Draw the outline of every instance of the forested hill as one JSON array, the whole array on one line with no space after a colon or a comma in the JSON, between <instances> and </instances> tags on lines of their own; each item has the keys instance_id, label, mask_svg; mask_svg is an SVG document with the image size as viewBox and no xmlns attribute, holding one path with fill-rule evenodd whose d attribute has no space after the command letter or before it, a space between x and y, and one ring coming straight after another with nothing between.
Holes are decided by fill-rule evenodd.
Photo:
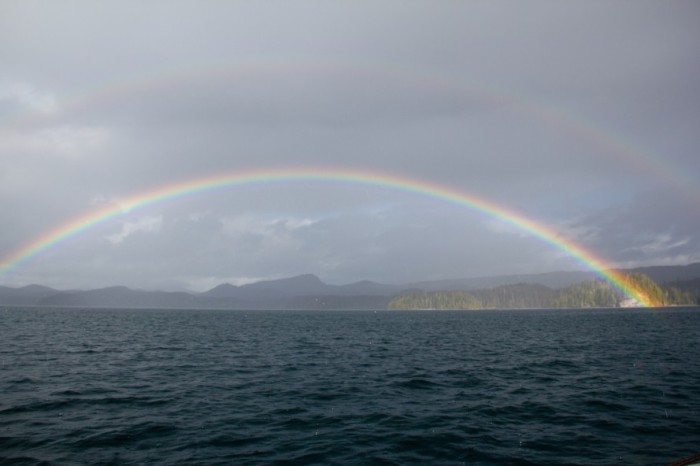
<instances>
[{"instance_id":1,"label":"forested hill","mask_svg":"<svg viewBox=\"0 0 700 466\"><path fill-rule=\"evenodd\" d=\"M507 285L489 289L469 291L410 292L394 297L388 304L388 309L433 309L437 310L480 309L568 308L619 307L625 304L625 296L607 282L600 280L591 280L559 289L553 289L542 285L530 284ZM660 305L699 305L700 294L692 288L684 289L677 286L662 287L643 274L625 274L625 282L633 283L636 289Z\"/></svg>"}]
</instances>

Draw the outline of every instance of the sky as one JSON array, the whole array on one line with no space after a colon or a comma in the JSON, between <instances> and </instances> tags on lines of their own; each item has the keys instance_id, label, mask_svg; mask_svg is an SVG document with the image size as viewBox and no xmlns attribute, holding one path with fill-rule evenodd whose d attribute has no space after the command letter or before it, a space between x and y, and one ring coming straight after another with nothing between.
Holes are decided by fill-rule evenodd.
<instances>
[{"instance_id":1,"label":"sky","mask_svg":"<svg viewBox=\"0 0 700 466\"><path fill-rule=\"evenodd\" d=\"M700 260L700 3L693 1L391 1L121 1L117 2L2 0L0 8L0 255L3 259L69 222L151 190L196 179L263 170L359 171L401 177L495 203L540 224L615 267L688 264ZM124 212L66 238L0 275L0 285L19 286L37 283L64 289L123 285L141 288L203 291L222 283L240 284L313 272L328 283L343 284L366 279L387 283L586 269L584 265L557 248L497 217L414 192L340 181L281 181L252 184L183 196Z\"/></svg>"}]
</instances>

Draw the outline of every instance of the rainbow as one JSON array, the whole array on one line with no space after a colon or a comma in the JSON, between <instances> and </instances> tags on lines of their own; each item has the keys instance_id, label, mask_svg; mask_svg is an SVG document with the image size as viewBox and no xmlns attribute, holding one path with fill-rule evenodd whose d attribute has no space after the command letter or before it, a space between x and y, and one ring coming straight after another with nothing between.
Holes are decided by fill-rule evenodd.
<instances>
[{"instance_id":1,"label":"rainbow","mask_svg":"<svg viewBox=\"0 0 700 466\"><path fill-rule=\"evenodd\" d=\"M635 300L642 306L652 306L659 305L638 290L621 274L613 270L599 257L570 240L565 239L557 232L546 226L491 201L444 186L415 179L376 172L342 169L304 168L288 168L284 169L266 169L220 174L166 185L133 196L122 201L118 204L96 210L68 222L42 235L5 257L0 264L0 276L75 235L118 216L156 204L194 194L247 185L281 182L332 182L384 188L421 195L468 209L500 220L539 239L570 256L614 286L628 297Z\"/></svg>"}]
</instances>

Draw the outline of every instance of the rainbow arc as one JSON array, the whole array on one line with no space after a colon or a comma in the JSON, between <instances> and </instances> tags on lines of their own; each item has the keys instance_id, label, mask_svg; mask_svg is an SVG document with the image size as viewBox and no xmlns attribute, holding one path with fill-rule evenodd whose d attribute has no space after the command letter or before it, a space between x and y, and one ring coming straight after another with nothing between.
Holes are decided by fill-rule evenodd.
<instances>
[{"instance_id":1,"label":"rainbow arc","mask_svg":"<svg viewBox=\"0 0 700 466\"><path fill-rule=\"evenodd\" d=\"M7 273L77 234L118 216L127 214L152 205L199 193L233 188L246 185L288 182L327 182L384 188L421 195L451 204L495 218L547 243L554 248L563 252L594 272L641 306L655 306L659 305L618 272L609 267L604 260L571 240L564 238L556 231L545 225L487 199L440 185L420 180L372 171L314 168L291 168L244 171L188 180L159 187L133 196L124 200L117 205L95 210L65 223L39 236L32 241L6 256L0 263L0 276Z\"/></svg>"}]
</instances>

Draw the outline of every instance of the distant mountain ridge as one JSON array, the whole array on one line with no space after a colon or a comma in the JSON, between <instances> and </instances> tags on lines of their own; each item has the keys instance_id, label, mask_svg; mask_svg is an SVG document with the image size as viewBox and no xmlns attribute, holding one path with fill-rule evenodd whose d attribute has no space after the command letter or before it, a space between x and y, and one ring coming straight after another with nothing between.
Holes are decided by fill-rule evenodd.
<instances>
[{"instance_id":1,"label":"distant mountain ridge","mask_svg":"<svg viewBox=\"0 0 700 466\"><path fill-rule=\"evenodd\" d=\"M666 284L674 282L682 282L700 278L700 262L681 266L656 266L640 267L627 270L622 269L629 272L640 273L646 275L659 284Z\"/></svg>"},{"instance_id":2,"label":"distant mountain ridge","mask_svg":"<svg viewBox=\"0 0 700 466\"><path fill-rule=\"evenodd\" d=\"M237 286L229 284L222 284L206 292L200 294L200 296L222 298L234 298L253 301L262 299L295 297L304 296L328 296L332 295L351 296L371 294L386 295L399 290L400 288L367 281L341 286L327 284L315 275L309 274L276 280L262 281L241 286Z\"/></svg>"},{"instance_id":3,"label":"distant mountain ridge","mask_svg":"<svg viewBox=\"0 0 700 466\"><path fill-rule=\"evenodd\" d=\"M554 289L562 288L594 279L597 275L588 271L576 271L518 275L512 275L418 282L401 285L389 285L365 280L343 285L329 285L316 276L309 274L274 280L267 280L240 286L224 283L202 293L178 291L147 291L118 286L89 290L58 290L40 285L31 285L18 288L0 287L0 305L28 306L107 307L222 309L384 309L394 296L407 292L470 291L519 284L541 285ZM683 266L658 266L628 269L624 272L643 273L659 284L672 284L682 289L696 287L700 279L700 262Z\"/></svg>"},{"instance_id":4,"label":"distant mountain ridge","mask_svg":"<svg viewBox=\"0 0 700 466\"><path fill-rule=\"evenodd\" d=\"M572 285L580 282L594 279L597 275L591 271L568 271L566 272L554 272L535 274L526 274L480 277L461 279L453 279L417 282L410 284L411 288L430 291L462 290L467 291L521 283L525 283L543 285L552 288L560 288Z\"/></svg>"}]
</instances>

